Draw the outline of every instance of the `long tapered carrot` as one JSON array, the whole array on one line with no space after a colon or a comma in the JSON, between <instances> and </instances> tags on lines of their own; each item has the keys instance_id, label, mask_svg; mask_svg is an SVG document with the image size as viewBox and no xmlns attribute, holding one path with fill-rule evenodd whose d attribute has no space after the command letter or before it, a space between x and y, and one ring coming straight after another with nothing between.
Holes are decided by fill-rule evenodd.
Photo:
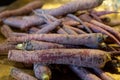
<instances>
[{"instance_id":1,"label":"long tapered carrot","mask_svg":"<svg viewBox=\"0 0 120 80\"><path fill-rule=\"evenodd\" d=\"M12 35L9 35L13 32L8 25L3 25L1 28L1 32L5 37L6 38L10 37Z\"/></svg>"},{"instance_id":2,"label":"long tapered carrot","mask_svg":"<svg viewBox=\"0 0 120 80\"><path fill-rule=\"evenodd\" d=\"M120 40L120 36L119 32L114 29L113 28L109 26L104 24L92 19L91 17L86 14L82 14L84 15L79 16L80 18L87 22L89 22L102 28L106 30L106 31L110 31L108 32L114 35L114 36Z\"/></svg>"},{"instance_id":3,"label":"long tapered carrot","mask_svg":"<svg viewBox=\"0 0 120 80\"><path fill-rule=\"evenodd\" d=\"M111 60L110 56L107 52L99 50L87 49L47 49L49 50L44 50L28 51L14 50L10 50L8 54L8 59L14 61L26 63L33 63L37 62L47 64L66 64L79 66L88 67L103 67L107 61L108 62L110 60Z\"/></svg>"},{"instance_id":4,"label":"long tapered carrot","mask_svg":"<svg viewBox=\"0 0 120 80\"><path fill-rule=\"evenodd\" d=\"M34 70L33 68L35 76L39 79L42 80L50 80L52 72L51 71L49 67L45 65L41 65L40 63L35 63L34 66Z\"/></svg>"},{"instance_id":5,"label":"long tapered carrot","mask_svg":"<svg viewBox=\"0 0 120 80\"><path fill-rule=\"evenodd\" d=\"M78 33L77 33L73 30L70 28L71 26L69 28L69 25L63 25L63 29L69 34L74 35L78 35Z\"/></svg>"},{"instance_id":6,"label":"long tapered carrot","mask_svg":"<svg viewBox=\"0 0 120 80\"><path fill-rule=\"evenodd\" d=\"M3 23L15 28L20 28L18 29L24 30L30 27L43 24L44 22L44 20L43 19L38 17L39 16L29 16L28 18L30 19L21 19L17 17L11 17L3 20Z\"/></svg>"},{"instance_id":7,"label":"long tapered carrot","mask_svg":"<svg viewBox=\"0 0 120 80\"><path fill-rule=\"evenodd\" d=\"M103 80L115 80L115 79L108 75L103 71L101 69L97 68L93 67L95 68L92 68L97 75Z\"/></svg>"},{"instance_id":8,"label":"long tapered carrot","mask_svg":"<svg viewBox=\"0 0 120 80\"><path fill-rule=\"evenodd\" d=\"M100 78L95 75L91 73L87 70L85 68L74 66L70 66L70 68L80 79L85 80L102 80Z\"/></svg>"},{"instance_id":9,"label":"long tapered carrot","mask_svg":"<svg viewBox=\"0 0 120 80\"><path fill-rule=\"evenodd\" d=\"M37 9L41 7L42 7L43 4L42 1L38 0L34 0L36 1L31 2L24 6L18 9L12 10L10 10L4 11L0 13L0 19L12 16L18 16L28 14L31 12L33 11L31 10Z\"/></svg>"},{"instance_id":10,"label":"long tapered carrot","mask_svg":"<svg viewBox=\"0 0 120 80\"><path fill-rule=\"evenodd\" d=\"M59 28L57 31L58 34L68 34L63 28Z\"/></svg>"},{"instance_id":11,"label":"long tapered carrot","mask_svg":"<svg viewBox=\"0 0 120 80\"><path fill-rule=\"evenodd\" d=\"M10 74L12 77L18 80L38 80L36 78L24 72L19 69L15 68L12 68Z\"/></svg>"},{"instance_id":12,"label":"long tapered carrot","mask_svg":"<svg viewBox=\"0 0 120 80\"><path fill-rule=\"evenodd\" d=\"M8 38L8 41L11 42L23 42L31 40L45 41L58 43L62 44L75 45L82 45L93 48L98 48L99 44L105 40L106 39L106 35L104 35L100 33L93 33L91 34L87 34L75 35L71 35L63 34L65 35L59 34L31 34L24 36L18 37L14 37Z\"/></svg>"},{"instance_id":13,"label":"long tapered carrot","mask_svg":"<svg viewBox=\"0 0 120 80\"><path fill-rule=\"evenodd\" d=\"M94 8L102 4L103 0L86 0L82 1L84 0L78 0L80 1L77 0L70 2L66 4L64 4L64 5L54 9L42 10L37 9L39 10L35 10L40 13L43 13L44 10L44 14L45 13L49 14L53 16L58 16L65 15L66 14L75 12L79 10L85 10L89 9ZM87 5L87 6L86 7L86 5Z\"/></svg>"},{"instance_id":14,"label":"long tapered carrot","mask_svg":"<svg viewBox=\"0 0 120 80\"><path fill-rule=\"evenodd\" d=\"M113 35L102 28L93 24L86 22L84 23L95 32L102 33L107 35L116 42L116 43L120 45L120 41Z\"/></svg>"}]
</instances>

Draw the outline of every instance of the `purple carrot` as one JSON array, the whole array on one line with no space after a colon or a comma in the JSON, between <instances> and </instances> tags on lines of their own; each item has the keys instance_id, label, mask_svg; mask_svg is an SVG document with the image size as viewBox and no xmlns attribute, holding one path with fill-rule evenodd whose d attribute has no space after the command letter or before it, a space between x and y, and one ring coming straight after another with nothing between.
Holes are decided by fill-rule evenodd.
<instances>
[{"instance_id":1,"label":"purple carrot","mask_svg":"<svg viewBox=\"0 0 120 80\"><path fill-rule=\"evenodd\" d=\"M87 32L92 33L92 31L88 28L86 24L84 24L84 23L81 19L76 16L72 14L68 14L67 16L73 19L74 19L82 24L85 28Z\"/></svg>"},{"instance_id":2,"label":"purple carrot","mask_svg":"<svg viewBox=\"0 0 120 80\"><path fill-rule=\"evenodd\" d=\"M109 53L104 51L92 49L50 49L46 50L40 50L30 51L14 50L10 50L8 54L8 59L12 61L14 61L26 63L36 63L38 62L42 64L64 64L73 65L87 67L104 67L105 63L109 61L110 60L111 60Z\"/></svg>"},{"instance_id":3,"label":"purple carrot","mask_svg":"<svg viewBox=\"0 0 120 80\"><path fill-rule=\"evenodd\" d=\"M42 7L43 3L39 0L34 0L36 1L31 2L24 6L18 9L12 10L7 10L0 13L0 19L13 16L18 16L28 14L32 12L32 10L37 9L41 7Z\"/></svg>"},{"instance_id":4,"label":"purple carrot","mask_svg":"<svg viewBox=\"0 0 120 80\"><path fill-rule=\"evenodd\" d=\"M102 28L93 24L86 22L85 23L86 25L95 32L100 33L106 34L107 35L112 39L118 44L120 45L120 41L113 35Z\"/></svg>"},{"instance_id":5,"label":"purple carrot","mask_svg":"<svg viewBox=\"0 0 120 80\"><path fill-rule=\"evenodd\" d=\"M68 25L63 25L63 29L69 34L74 35L78 35L78 33L77 33L69 27L72 27Z\"/></svg>"},{"instance_id":6,"label":"purple carrot","mask_svg":"<svg viewBox=\"0 0 120 80\"><path fill-rule=\"evenodd\" d=\"M51 71L49 67L45 65L41 65L40 63L35 63L34 66L34 70L33 68L35 76L39 79L42 80L50 80L51 76Z\"/></svg>"},{"instance_id":7,"label":"purple carrot","mask_svg":"<svg viewBox=\"0 0 120 80\"><path fill-rule=\"evenodd\" d=\"M74 66L70 66L70 68L80 79L85 80L102 80L100 78L95 75L91 73L87 70L85 68Z\"/></svg>"},{"instance_id":8,"label":"purple carrot","mask_svg":"<svg viewBox=\"0 0 120 80\"><path fill-rule=\"evenodd\" d=\"M30 75L16 68L12 68L10 74L12 77L18 80L37 80L37 79Z\"/></svg>"},{"instance_id":9,"label":"purple carrot","mask_svg":"<svg viewBox=\"0 0 120 80\"><path fill-rule=\"evenodd\" d=\"M38 34L42 34L47 33L53 30L61 24L61 21L57 20L59 21L52 22L48 25L36 32Z\"/></svg>"},{"instance_id":10,"label":"purple carrot","mask_svg":"<svg viewBox=\"0 0 120 80\"><path fill-rule=\"evenodd\" d=\"M3 23L15 28L20 28L21 30L25 30L29 28L30 27L43 24L44 22L44 20L43 19L38 17L39 16L28 16L27 18L29 19L19 19L18 17L14 17L8 18L3 20Z\"/></svg>"},{"instance_id":11,"label":"purple carrot","mask_svg":"<svg viewBox=\"0 0 120 80\"><path fill-rule=\"evenodd\" d=\"M36 32L40 29L36 27L31 27L28 32L29 33L31 34Z\"/></svg>"},{"instance_id":12,"label":"purple carrot","mask_svg":"<svg viewBox=\"0 0 120 80\"><path fill-rule=\"evenodd\" d=\"M117 40L120 40L120 35L118 31L117 31L113 28L109 26L104 24L92 19L89 15L85 14L82 15L78 17L85 21L91 23L100 27L104 29L115 36L115 37L119 39Z\"/></svg>"},{"instance_id":13,"label":"purple carrot","mask_svg":"<svg viewBox=\"0 0 120 80\"><path fill-rule=\"evenodd\" d=\"M47 42L37 41L32 40L30 41L29 41L21 45L22 49L27 50L40 50L47 49L60 48L65 48L63 45L54 43ZM19 43L18 45L20 45Z\"/></svg>"},{"instance_id":14,"label":"purple carrot","mask_svg":"<svg viewBox=\"0 0 120 80\"><path fill-rule=\"evenodd\" d=\"M88 34L86 32L80 29L74 27L70 27L70 28L79 34Z\"/></svg>"},{"instance_id":15,"label":"purple carrot","mask_svg":"<svg viewBox=\"0 0 120 80\"><path fill-rule=\"evenodd\" d=\"M34 10L39 13L43 13L43 12L50 15L55 16L61 16L66 14L75 12L79 10L85 10L89 9L94 8L102 4L103 0L83 0L85 1L78 0L80 1L76 0L71 2L70 2L66 4L64 4L64 5L57 8L44 10L40 9Z\"/></svg>"},{"instance_id":16,"label":"purple carrot","mask_svg":"<svg viewBox=\"0 0 120 80\"><path fill-rule=\"evenodd\" d=\"M23 42L31 40L45 41L57 43L69 45L82 45L93 48L98 48L99 44L105 40L107 36L100 33L90 33L92 34L87 34L75 35L71 35L63 34L65 35L61 34L29 34L25 36L18 37L14 37L8 38L8 41L11 42Z\"/></svg>"},{"instance_id":17,"label":"purple carrot","mask_svg":"<svg viewBox=\"0 0 120 80\"><path fill-rule=\"evenodd\" d=\"M5 36L3 37L7 38L11 36L11 32L12 34L13 32L9 26L7 25L3 25L1 28L1 33Z\"/></svg>"},{"instance_id":18,"label":"purple carrot","mask_svg":"<svg viewBox=\"0 0 120 80\"><path fill-rule=\"evenodd\" d=\"M116 80L114 79L110 76L105 73L105 72L98 68L92 67L94 68L92 68L97 75L103 80Z\"/></svg>"}]
</instances>

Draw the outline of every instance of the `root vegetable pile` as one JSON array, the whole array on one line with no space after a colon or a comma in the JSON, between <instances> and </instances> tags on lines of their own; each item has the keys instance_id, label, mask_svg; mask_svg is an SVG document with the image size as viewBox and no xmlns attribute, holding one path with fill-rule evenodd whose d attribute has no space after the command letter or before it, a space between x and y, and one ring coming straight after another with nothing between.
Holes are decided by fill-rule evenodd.
<instances>
[{"instance_id":1,"label":"root vegetable pile","mask_svg":"<svg viewBox=\"0 0 120 80\"><path fill-rule=\"evenodd\" d=\"M77 75L80 79L91 80L114 80L111 76L107 75L101 68L104 68L105 66L108 62L119 61L115 57L120 55L120 51L119 51L118 47L120 47L120 33L110 26L111 25L119 25L119 21L115 23L114 21L112 22L104 20L107 18L100 17L109 14L119 14L118 12L112 11L95 11L93 8L97 7L102 4L103 0L76 0L63 5L60 7L53 9L37 9L39 8L43 5L40 0L36 0L19 9L14 10L4 11L0 13L0 18L3 23L1 28L1 32L6 39L5 43L0 44L0 55L6 55L8 56L8 60L18 62L24 63L26 65L32 65L35 76L32 76L16 68L11 69L11 73L10 73L13 78L20 80L38 80L36 79L44 80L48 80L52 79L52 74L54 74L52 70L54 68L53 65L57 65L57 69L62 65L67 65L67 67ZM118 46L117 49L113 46L110 44L114 44ZM86 11L79 14L78 13L77 15L78 11ZM14 31L14 28L18 30L19 32Z\"/></svg>"}]
</instances>

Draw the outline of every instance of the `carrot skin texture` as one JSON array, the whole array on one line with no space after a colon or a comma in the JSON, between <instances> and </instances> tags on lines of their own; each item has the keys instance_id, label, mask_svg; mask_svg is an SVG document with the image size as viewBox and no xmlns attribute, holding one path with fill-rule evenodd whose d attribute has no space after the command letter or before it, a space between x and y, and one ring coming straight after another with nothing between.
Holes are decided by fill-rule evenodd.
<instances>
[{"instance_id":1,"label":"carrot skin texture","mask_svg":"<svg viewBox=\"0 0 120 80\"><path fill-rule=\"evenodd\" d=\"M0 17L1 19L4 18L12 16L18 16L28 14L31 12L32 12L32 10L39 8L41 8L43 4L40 0L36 0L36 1L31 2L27 4L27 5L20 8L19 9L11 10L4 11L0 13Z\"/></svg>"},{"instance_id":2,"label":"carrot skin texture","mask_svg":"<svg viewBox=\"0 0 120 80\"><path fill-rule=\"evenodd\" d=\"M57 31L58 34L68 34L63 28L59 28Z\"/></svg>"},{"instance_id":3,"label":"carrot skin texture","mask_svg":"<svg viewBox=\"0 0 120 80\"><path fill-rule=\"evenodd\" d=\"M25 36L19 37L13 37L6 39L10 42L19 42L17 43L22 42L23 42L27 41L32 40L44 41L57 43L61 44L72 45L82 45L93 48L98 48L99 47L99 43L103 42L105 39L106 35L104 35L100 33L93 33L91 34L87 34L75 35L71 35L63 34L65 35L59 34L29 34Z\"/></svg>"},{"instance_id":4,"label":"carrot skin texture","mask_svg":"<svg viewBox=\"0 0 120 80\"><path fill-rule=\"evenodd\" d=\"M28 51L14 50L10 50L8 55L8 59L12 61L14 61L26 63L36 63L38 62L42 64L42 63L45 64L65 64L74 65L86 67L103 67L107 61L111 60L110 57L111 56L107 54L109 53L100 50L84 49L47 49L49 50L44 50Z\"/></svg>"},{"instance_id":5,"label":"carrot skin texture","mask_svg":"<svg viewBox=\"0 0 120 80\"><path fill-rule=\"evenodd\" d=\"M79 10L85 10L89 9L94 8L102 4L103 0L91 0L93 1L89 0L90 1L86 0L83 1L79 0L80 1L77 0L70 2L64 5L54 9L42 10L38 10L40 9L36 10L36 12L41 13L44 11L46 13L53 16L61 16L66 14L75 12ZM87 5L87 6L86 7L86 5Z\"/></svg>"},{"instance_id":6,"label":"carrot skin texture","mask_svg":"<svg viewBox=\"0 0 120 80\"><path fill-rule=\"evenodd\" d=\"M12 68L10 74L12 77L18 80L37 80L37 79L26 73L16 68Z\"/></svg>"},{"instance_id":7,"label":"carrot skin texture","mask_svg":"<svg viewBox=\"0 0 120 80\"><path fill-rule=\"evenodd\" d=\"M32 40L30 41L29 41L25 43L26 45L24 47L25 50L41 50L46 49L59 48L65 48L63 45L54 43L47 42L37 41Z\"/></svg>"},{"instance_id":8,"label":"carrot skin texture","mask_svg":"<svg viewBox=\"0 0 120 80\"><path fill-rule=\"evenodd\" d=\"M79 77L83 80L102 80L100 78L95 75L91 73L87 70L85 68L74 66L70 66L70 69Z\"/></svg>"}]
</instances>

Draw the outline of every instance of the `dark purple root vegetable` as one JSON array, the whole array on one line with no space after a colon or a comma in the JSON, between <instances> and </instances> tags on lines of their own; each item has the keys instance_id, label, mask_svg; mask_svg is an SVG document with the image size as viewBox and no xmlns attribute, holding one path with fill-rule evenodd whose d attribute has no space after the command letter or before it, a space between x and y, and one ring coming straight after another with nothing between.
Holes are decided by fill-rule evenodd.
<instances>
[{"instance_id":1,"label":"dark purple root vegetable","mask_svg":"<svg viewBox=\"0 0 120 80\"><path fill-rule=\"evenodd\" d=\"M71 35L63 34L65 35L59 34L29 34L25 36L18 37L14 37L8 38L8 41L11 42L19 42L17 43L22 42L23 42L31 40L46 41L50 42L63 44L70 45L82 45L93 48L98 48L100 43L104 41L105 40L107 36L100 33L93 33L91 34L87 34L75 35Z\"/></svg>"},{"instance_id":2,"label":"dark purple root vegetable","mask_svg":"<svg viewBox=\"0 0 120 80\"><path fill-rule=\"evenodd\" d=\"M49 67L45 65L41 65L40 63L35 63L34 66L34 73L37 78L41 80L50 80L51 76L51 71Z\"/></svg>"},{"instance_id":3,"label":"dark purple root vegetable","mask_svg":"<svg viewBox=\"0 0 120 80\"><path fill-rule=\"evenodd\" d=\"M111 60L109 53L104 51L91 49L47 49L49 50L44 50L28 51L14 50L10 50L8 55L8 59L12 61L14 61L26 63L38 63L38 62L42 64L66 64L79 66L88 67L103 67L107 61L108 62L110 60Z\"/></svg>"},{"instance_id":4,"label":"dark purple root vegetable","mask_svg":"<svg viewBox=\"0 0 120 80\"><path fill-rule=\"evenodd\" d=\"M16 68L12 68L10 74L12 77L18 80L37 80L37 79L30 75L24 72L23 72L20 70Z\"/></svg>"},{"instance_id":5,"label":"dark purple root vegetable","mask_svg":"<svg viewBox=\"0 0 120 80\"><path fill-rule=\"evenodd\" d=\"M98 68L92 68L97 75L103 80L116 80L114 79L110 76L105 73L105 72Z\"/></svg>"},{"instance_id":6,"label":"dark purple root vegetable","mask_svg":"<svg viewBox=\"0 0 120 80\"><path fill-rule=\"evenodd\" d=\"M85 68L74 66L70 66L70 68L77 76L83 80L102 80L100 78L95 75L91 73L87 70Z\"/></svg>"},{"instance_id":7,"label":"dark purple root vegetable","mask_svg":"<svg viewBox=\"0 0 120 80\"><path fill-rule=\"evenodd\" d=\"M11 33L13 33L13 32L8 25L3 25L1 28L1 32L4 36L6 38L11 37Z\"/></svg>"},{"instance_id":8,"label":"dark purple root vegetable","mask_svg":"<svg viewBox=\"0 0 120 80\"><path fill-rule=\"evenodd\" d=\"M42 7L43 3L39 0L34 0L36 1L31 2L24 6L18 9L12 10L7 10L0 13L0 17L1 19L4 18L12 16L18 16L28 14L32 12L32 10L37 9L41 7Z\"/></svg>"},{"instance_id":9,"label":"dark purple root vegetable","mask_svg":"<svg viewBox=\"0 0 120 80\"><path fill-rule=\"evenodd\" d=\"M18 17L4 19L3 22L3 23L15 28L20 28L18 29L24 30L28 29L30 27L40 25L44 23L44 20L43 19L38 17L39 16L30 16L26 17L28 19L25 19L21 18L23 19L16 18Z\"/></svg>"},{"instance_id":10,"label":"dark purple root vegetable","mask_svg":"<svg viewBox=\"0 0 120 80\"><path fill-rule=\"evenodd\" d=\"M66 14L75 12L81 10L85 10L89 9L94 8L102 4L103 0L86 0L82 1L84 0L78 0L80 1L77 0L70 2L60 7L53 9L44 10L40 9L34 10L39 13L43 13L43 12L50 15L55 16L61 16Z\"/></svg>"}]
</instances>

